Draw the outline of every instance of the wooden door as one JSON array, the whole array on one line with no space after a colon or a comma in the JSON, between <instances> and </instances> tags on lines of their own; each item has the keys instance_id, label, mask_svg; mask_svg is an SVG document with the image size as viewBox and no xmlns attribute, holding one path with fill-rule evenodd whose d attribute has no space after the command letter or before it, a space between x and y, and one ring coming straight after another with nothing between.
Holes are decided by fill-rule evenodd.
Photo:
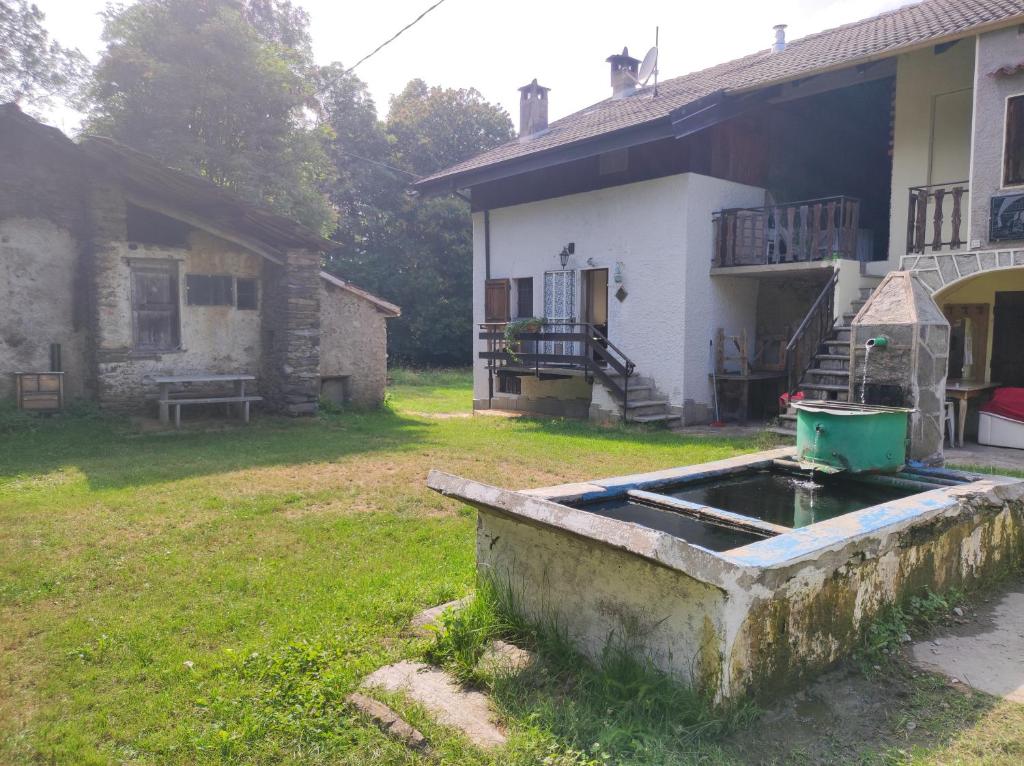
<instances>
[{"instance_id":1,"label":"wooden door","mask_svg":"<svg viewBox=\"0 0 1024 766\"><path fill-rule=\"evenodd\" d=\"M950 324L951 329L949 359L947 375L949 379L962 379L978 381L984 381L989 367L987 362L990 308L989 304L946 304L943 308L944 313Z\"/></svg>"},{"instance_id":2,"label":"wooden door","mask_svg":"<svg viewBox=\"0 0 1024 766\"><path fill-rule=\"evenodd\" d=\"M993 337L991 379L1005 386L1024 387L1024 319L1024 290L1011 292L996 292Z\"/></svg>"}]
</instances>

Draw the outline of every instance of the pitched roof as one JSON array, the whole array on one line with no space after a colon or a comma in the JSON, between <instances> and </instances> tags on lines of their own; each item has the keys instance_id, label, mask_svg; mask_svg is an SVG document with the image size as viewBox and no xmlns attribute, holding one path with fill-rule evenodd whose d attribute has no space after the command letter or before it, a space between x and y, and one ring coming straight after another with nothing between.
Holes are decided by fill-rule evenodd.
<instances>
[{"instance_id":1,"label":"pitched roof","mask_svg":"<svg viewBox=\"0 0 1024 766\"><path fill-rule=\"evenodd\" d=\"M320 271L320 277L328 283L373 304L379 311L389 317L397 317L401 315L401 309L396 305L386 301L368 292L325 271Z\"/></svg>"},{"instance_id":2,"label":"pitched roof","mask_svg":"<svg viewBox=\"0 0 1024 766\"><path fill-rule=\"evenodd\" d=\"M517 139L418 181L415 186L423 190L443 188L453 189L471 178L470 173L500 165L512 166L529 157L548 152L557 153L592 139L654 123L667 123L672 113L698 100L719 92L743 92L888 57L917 48L964 37L988 29L1024 21L1024 0L928 0L789 42L784 50L774 53L769 49L659 83L657 98L651 98L650 87L623 99L608 99L550 124L546 132L523 141Z\"/></svg>"},{"instance_id":3,"label":"pitched roof","mask_svg":"<svg viewBox=\"0 0 1024 766\"><path fill-rule=\"evenodd\" d=\"M45 124L24 113L15 103L1 103L0 108L0 123L4 130L19 130L48 142L53 149L121 183L127 191L142 192L166 202L183 215L190 215L196 223L202 221L219 227L221 231L234 233L254 244L262 245L267 252L278 253L289 248L306 248L319 251L334 250L338 245L298 223L260 206L245 202L235 195L206 179L167 167L153 157L105 137L87 136L76 144L57 128Z\"/></svg>"}]
</instances>

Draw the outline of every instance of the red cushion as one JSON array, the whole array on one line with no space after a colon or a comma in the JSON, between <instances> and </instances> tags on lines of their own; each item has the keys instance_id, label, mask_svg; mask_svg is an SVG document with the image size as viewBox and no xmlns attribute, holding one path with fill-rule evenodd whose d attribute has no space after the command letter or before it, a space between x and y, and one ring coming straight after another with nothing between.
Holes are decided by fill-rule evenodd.
<instances>
[{"instance_id":1,"label":"red cushion","mask_svg":"<svg viewBox=\"0 0 1024 766\"><path fill-rule=\"evenodd\" d=\"M1006 387L995 390L991 400L979 408L982 411L1002 416L1017 421L1024 422L1024 388L1016 388Z\"/></svg>"}]
</instances>

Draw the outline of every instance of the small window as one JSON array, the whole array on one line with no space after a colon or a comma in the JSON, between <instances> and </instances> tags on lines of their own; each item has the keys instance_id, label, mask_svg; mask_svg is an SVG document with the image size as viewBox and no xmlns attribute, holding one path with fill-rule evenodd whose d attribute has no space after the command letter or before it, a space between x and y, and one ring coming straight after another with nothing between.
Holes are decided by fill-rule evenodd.
<instances>
[{"instance_id":1,"label":"small window","mask_svg":"<svg viewBox=\"0 0 1024 766\"><path fill-rule=\"evenodd\" d=\"M180 344L179 295L177 263L156 263L132 264L131 271L133 337L133 348L138 351L165 351L177 349Z\"/></svg>"},{"instance_id":2,"label":"small window","mask_svg":"<svg viewBox=\"0 0 1024 766\"><path fill-rule=\"evenodd\" d=\"M516 280L517 304L517 318L531 318L534 316L533 299L533 278L520 278Z\"/></svg>"},{"instance_id":3,"label":"small window","mask_svg":"<svg viewBox=\"0 0 1024 766\"><path fill-rule=\"evenodd\" d=\"M234 280L232 276L187 274L186 279L186 297L188 305L205 306L234 305Z\"/></svg>"},{"instance_id":4,"label":"small window","mask_svg":"<svg viewBox=\"0 0 1024 766\"><path fill-rule=\"evenodd\" d=\"M241 310L256 310L258 307L258 280L250 278L238 278L236 281L236 307Z\"/></svg>"},{"instance_id":5,"label":"small window","mask_svg":"<svg viewBox=\"0 0 1024 766\"><path fill-rule=\"evenodd\" d=\"M521 380L519 376L506 374L500 374L498 377L498 389L499 393L521 395Z\"/></svg>"},{"instance_id":6,"label":"small window","mask_svg":"<svg viewBox=\"0 0 1024 766\"><path fill-rule=\"evenodd\" d=\"M1006 129L1004 153L1004 186L1024 185L1024 95L1010 98L1007 103Z\"/></svg>"}]
</instances>

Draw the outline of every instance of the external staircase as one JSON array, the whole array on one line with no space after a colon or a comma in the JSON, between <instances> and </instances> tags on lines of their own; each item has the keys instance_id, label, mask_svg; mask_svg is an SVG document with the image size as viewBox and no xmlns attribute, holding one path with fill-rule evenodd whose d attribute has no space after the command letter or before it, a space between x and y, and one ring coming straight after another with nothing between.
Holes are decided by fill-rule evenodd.
<instances>
[{"instance_id":1,"label":"external staircase","mask_svg":"<svg viewBox=\"0 0 1024 766\"><path fill-rule=\"evenodd\" d=\"M595 382L602 384L603 391L615 405L617 414L624 415L623 419L628 422L652 425L661 424L672 426L681 424L681 416L671 412L668 399L661 395L651 378L633 373L628 377L628 388L622 373L614 372L605 376L595 376ZM597 399L599 407L603 397ZM604 378L610 379L611 385Z\"/></svg>"},{"instance_id":2,"label":"external staircase","mask_svg":"<svg viewBox=\"0 0 1024 766\"><path fill-rule=\"evenodd\" d=\"M875 286L860 288L859 298L853 301L818 349L809 368L805 371L797 387L804 396L804 401L848 401L851 389L850 374L852 321L874 291ZM780 417L778 426L772 429L777 434L796 437L796 410L791 404Z\"/></svg>"}]
</instances>

